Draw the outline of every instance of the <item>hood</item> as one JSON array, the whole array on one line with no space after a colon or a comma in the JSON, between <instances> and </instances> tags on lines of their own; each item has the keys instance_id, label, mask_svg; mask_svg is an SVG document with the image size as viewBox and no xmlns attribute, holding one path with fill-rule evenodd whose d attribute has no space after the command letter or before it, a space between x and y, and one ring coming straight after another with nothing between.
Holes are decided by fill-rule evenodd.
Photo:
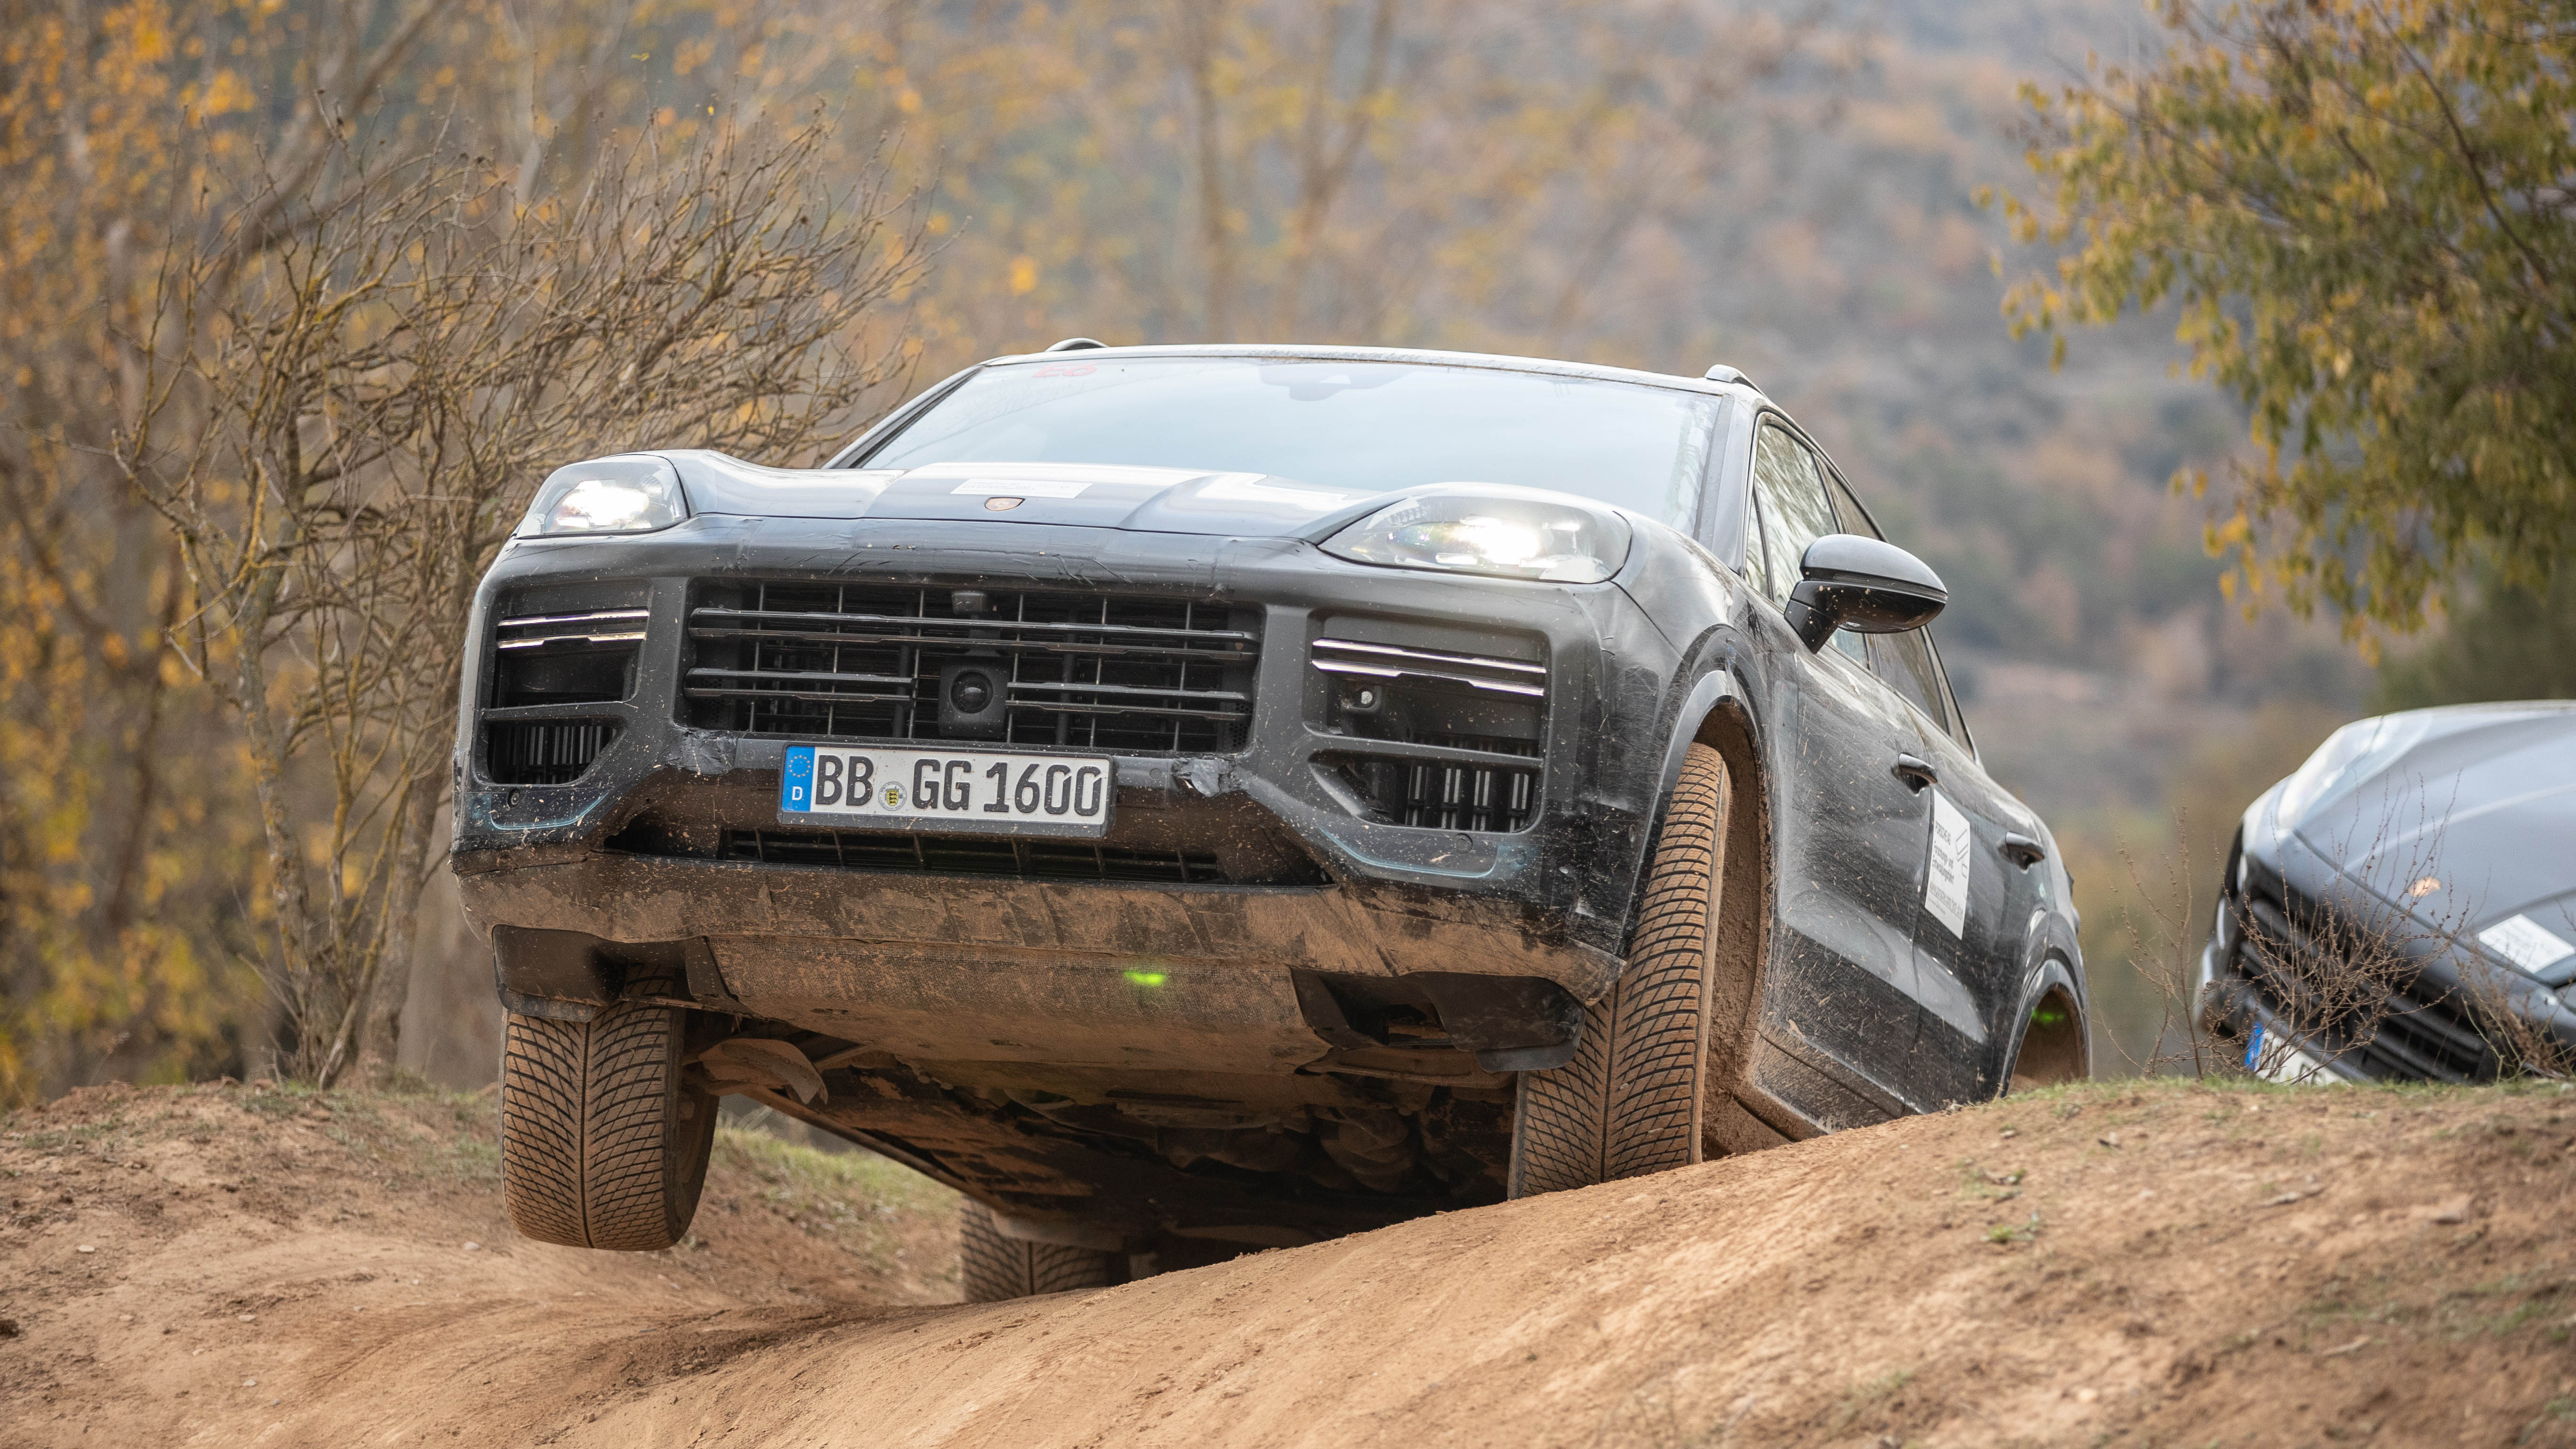
<instances>
[{"instance_id":1,"label":"hood","mask_svg":"<svg viewBox=\"0 0 2576 1449\"><path fill-rule=\"evenodd\" d=\"M946 463L909 470L774 469L708 451L658 452L678 470L693 513L831 519L980 521L1085 526L1210 536L1297 537L1365 511L1371 495L1330 490L1259 474L1091 464Z\"/></svg>"},{"instance_id":2,"label":"hood","mask_svg":"<svg viewBox=\"0 0 2576 1449\"><path fill-rule=\"evenodd\" d=\"M2521 915L2574 942L2576 937L2576 827L2576 703L2538 702L2416 711L2385 717L2374 747L2320 789L2290 828L2307 851L2428 923L2478 934Z\"/></svg>"}]
</instances>

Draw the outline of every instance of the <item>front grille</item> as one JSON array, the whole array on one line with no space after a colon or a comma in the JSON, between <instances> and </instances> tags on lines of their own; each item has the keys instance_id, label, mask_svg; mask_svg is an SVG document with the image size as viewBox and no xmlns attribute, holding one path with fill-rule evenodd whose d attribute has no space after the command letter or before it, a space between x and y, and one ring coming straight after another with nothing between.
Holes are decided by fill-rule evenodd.
<instances>
[{"instance_id":1,"label":"front grille","mask_svg":"<svg viewBox=\"0 0 2576 1449\"><path fill-rule=\"evenodd\" d=\"M946 874L1163 883L1226 883L1230 879L1213 854L1183 851L1144 851L1051 840L975 839L871 832L761 830L727 830L719 847L722 859L770 864Z\"/></svg>"},{"instance_id":2,"label":"front grille","mask_svg":"<svg viewBox=\"0 0 2576 1449\"><path fill-rule=\"evenodd\" d=\"M2304 903L2295 913L2269 893L2252 893L2233 903L2243 941L2238 960L2264 1007L2299 1034L2304 1046L2374 1079L2416 1079L2455 1082L2493 1081L2503 1068L2503 1057L2469 1019L2455 995L2425 1000L2412 969L2383 948L2365 949L2366 932L2329 919Z\"/></svg>"},{"instance_id":3,"label":"front grille","mask_svg":"<svg viewBox=\"0 0 2576 1449\"><path fill-rule=\"evenodd\" d=\"M772 582L702 586L689 618L690 659L683 688L687 718L699 727L766 736L916 740L978 739L1021 746L1092 749L1141 754L1230 752L1244 747L1259 649L1259 611L1205 600L1079 593ZM1003 699L982 720L943 717L942 671L984 662L999 676Z\"/></svg>"},{"instance_id":4,"label":"front grille","mask_svg":"<svg viewBox=\"0 0 2576 1449\"><path fill-rule=\"evenodd\" d=\"M584 775L617 731L614 722L543 720L486 723L484 775L492 782L505 785L555 785L572 783Z\"/></svg>"},{"instance_id":5,"label":"front grille","mask_svg":"<svg viewBox=\"0 0 2576 1449\"><path fill-rule=\"evenodd\" d=\"M1430 736L1417 742L1443 750L1474 751L1489 758L1426 759L1352 751L1330 751L1316 758L1366 805L1370 816L1385 823L1470 832L1511 832L1526 828L1536 816L1542 799L1536 742L1484 737ZM1523 765L1490 758L1495 755L1519 756L1531 762Z\"/></svg>"}]
</instances>

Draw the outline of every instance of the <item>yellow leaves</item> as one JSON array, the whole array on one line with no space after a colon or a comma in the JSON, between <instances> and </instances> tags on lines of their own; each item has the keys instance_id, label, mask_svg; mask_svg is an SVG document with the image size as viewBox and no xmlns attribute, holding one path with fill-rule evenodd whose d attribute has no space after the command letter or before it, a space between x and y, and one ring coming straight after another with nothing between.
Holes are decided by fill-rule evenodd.
<instances>
[{"instance_id":1,"label":"yellow leaves","mask_svg":"<svg viewBox=\"0 0 2576 1449\"><path fill-rule=\"evenodd\" d=\"M166 12L156 5L136 5L124 8L131 18L124 24L125 41L135 62L147 65L156 63L169 57L172 48ZM107 23L111 31L120 27L112 17Z\"/></svg>"},{"instance_id":2,"label":"yellow leaves","mask_svg":"<svg viewBox=\"0 0 2576 1449\"><path fill-rule=\"evenodd\" d=\"M1037 288L1039 280L1039 268L1034 258L1024 254L1013 258L1009 265L1007 284L1010 294L1014 296L1025 296Z\"/></svg>"},{"instance_id":3,"label":"yellow leaves","mask_svg":"<svg viewBox=\"0 0 2576 1449\"><path fill-rule=\"evenodd\" d=\"M187 91L182 92L183 103L200 123L237 112L249 110L256 103L256 97L249 86L236 71L226 68L218 71L192 99Z\"/></svg>"}]
</instances>

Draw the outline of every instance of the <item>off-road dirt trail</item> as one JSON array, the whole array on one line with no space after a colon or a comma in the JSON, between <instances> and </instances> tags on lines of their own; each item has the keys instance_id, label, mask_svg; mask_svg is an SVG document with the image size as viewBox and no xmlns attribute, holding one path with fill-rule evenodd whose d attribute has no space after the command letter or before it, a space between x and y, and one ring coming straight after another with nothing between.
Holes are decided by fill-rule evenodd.
<instances>
[{"instance_id":1,"label":"off-road dirt trail","mask_svg":"<svg viewBox=\"0 0 2576 1449\"><path fill-rule=\"evenodd\" d=\"M2576 1094L2553 1088L2421 1091L2095 1084L1098 1290L992 1306L955 1306L952 1199L870 1157L819 1155L728 1132L690 1245L653 1255L586 1254L516 1240L500 1213L489 1098L314 1096L260 1088L96 1089L0 1122L0 1445L1010 1445L2431 1445L2576 1445Z\"/></svg>"}]
</instances>

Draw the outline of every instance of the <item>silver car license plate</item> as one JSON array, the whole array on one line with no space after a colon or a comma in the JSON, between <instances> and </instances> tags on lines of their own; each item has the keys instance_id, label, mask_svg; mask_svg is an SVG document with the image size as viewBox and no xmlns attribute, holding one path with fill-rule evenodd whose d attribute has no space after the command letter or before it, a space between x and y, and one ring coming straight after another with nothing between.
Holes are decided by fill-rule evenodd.
<instances>
[{"instance_id":1,"label":"silver car license plate","mask_svg":"<svg viewBox=\"0 0 2576 1449\"><path fill-rule=\"evenodd\" d=\"M1102 836L1110 824L1115 794L1114 762L1108 757L1021 754L990 751L885 749L799 744L786 748L778 810L783 821L849 828L1025 835Z\"/></svg>"}]
</instances>

